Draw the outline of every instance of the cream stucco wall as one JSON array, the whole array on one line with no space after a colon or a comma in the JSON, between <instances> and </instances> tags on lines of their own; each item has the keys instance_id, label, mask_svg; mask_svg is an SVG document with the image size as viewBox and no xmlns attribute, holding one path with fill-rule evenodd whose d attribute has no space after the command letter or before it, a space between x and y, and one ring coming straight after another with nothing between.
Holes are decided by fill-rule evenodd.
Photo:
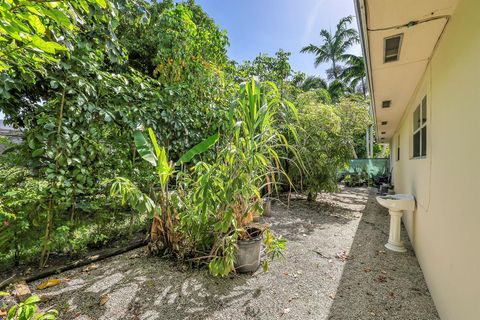
<instances>
[{"instance_id":1,"label":"cream stucco wall","mask_svg":"<svg viewBox=\"0 0 480 320\"><path fill-rule=\"evenodd\" d=\"M397 193L413 193L417 200L417 210L412 214L404 215L404 224L407 229L433 298L442 319L450 320L480 320L480 0L462 0L447 25L423 77L410 101L399 128L392 139L392 157L396 157L397 138L400 134L401 159L392 159L395 189ZM420 159L411 159L413 117L412 112L426 94L428 102L427 143L427 157Z\"/></svg>"}]
</instances>

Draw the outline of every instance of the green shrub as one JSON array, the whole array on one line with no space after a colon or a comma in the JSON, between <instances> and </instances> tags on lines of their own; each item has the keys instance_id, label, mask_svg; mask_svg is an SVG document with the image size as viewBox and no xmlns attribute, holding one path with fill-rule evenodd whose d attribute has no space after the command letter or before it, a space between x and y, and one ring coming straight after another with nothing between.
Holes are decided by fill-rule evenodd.
<instances>
[{"instance_id":1,"label":"green shrub","mask_svg":"<svg viewBox=\"0 0 480 320\"><path fill-rule=\"evenodd\" d=\"M291 166L289 172L297 189L308 193L311 201L317 192L337 190L337 172L347 164L349 159L356 157L355 146L356 136L363 133L370 120L366 103L362 101L343 99L334 105L323 104L317 92L312 91L301 95L297 100L299 124L299 138L296 147L304 162L305 170L296 166Z\"/></svg>"},{"instance_id":2,"label":"green shrub","mask_svg":"<svg viewBox=\"0 0 480 320\"><path fill-rule=\"evenodd\" d=\"M40 297L36 295L32 295L24 301L17 304L13 306L8 310L6 320L55 320L57 315L58 315L58 311L54 309L47 310L46 312L38 312L37 304L41 301ZM0 297L11 295L7 292L4 292L0 291Z\"/></svg>"}]
</instances>

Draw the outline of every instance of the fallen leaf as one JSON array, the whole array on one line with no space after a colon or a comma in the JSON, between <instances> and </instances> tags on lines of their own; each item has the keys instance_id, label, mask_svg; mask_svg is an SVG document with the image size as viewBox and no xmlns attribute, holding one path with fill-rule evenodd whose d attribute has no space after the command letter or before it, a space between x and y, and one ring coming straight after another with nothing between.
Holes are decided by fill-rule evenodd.
<instances>
[{"instance_id":1,"label":"fallen leaf","mask_svg":"<svg viewBox=\"0 0 480 320\"><path fill-rule=\"evenodd\" d=\"M367 273L372 271L372 269L370 268L365 268L364 271L365 272Z\"/></svg>"},{"instance_id":2,"label":"fallen leaf","mask_svg":"<svg viewBox=\"0 0 480 320\"><path fill-rule=\"evenodd\" d=\"M387 277L382 274L378 276L377 281L380 282L387 282Z\"/></svg>"},{"instance_id":3,"label":"fallen leaf","mask_svg":"<svg viewBox=\"0 0 480 320\"><path fill-rule=\"evenodd\" d=\"M83 271L81 272L89 272L98 268L98 265L94 264L90 264L92 265L89 265L81 270Z\"/></svg>"},{"instance_id":4,"label":"fallen leaf","mask_svg":"<svg viewBox=\"0 0 480 320\"><path fill-rule=\"evenodd\" d=\"M42 290L47 288L55 286L61 283L61 280L57 279L49 279L40 283L37 287L38 290Z\"/></svg>"},{"instance_id":5,"label":"fallen leaf","mask_svg":"<svg viewBox=\"0 0 480 320\"><path fill-rule=\"evenodd\" d=\"M335 295L334 294L330 294L328 297L333 300L335 299Z\"/></svg>"},{"instance_id":6,"label":"fallen leaf","mask_svg":"<svg viewBox=\"0 0 480 320\"><path fill-rule=\"evenodd\" d=\"M0 309L0 317L3 317L7 315L7 311L2 309Z\"/></svg>"},{"instance_id":7,"label":"fallen leaf","mask_svg":"<svg viewBox=\"0 0 480 320\"><path fill-rule=\"evenodd\" d=\"M26 299L31 296L31 292L28 286L25 282L20 282L22 283L17 283L14 285L15 289L15 294L18 299L23 302Z\"/></svg>"},{"instance_id":8,"label":"fallen leaf","mask_svg":"<svg viewBox=\"0 0 480 320\"><path fill-rule=\"evenodd\" d=\"M109 298L108 294L104 294L100 297L99 304L101 306L102 306L108 302Z\"/></svg>"}]
</instances>

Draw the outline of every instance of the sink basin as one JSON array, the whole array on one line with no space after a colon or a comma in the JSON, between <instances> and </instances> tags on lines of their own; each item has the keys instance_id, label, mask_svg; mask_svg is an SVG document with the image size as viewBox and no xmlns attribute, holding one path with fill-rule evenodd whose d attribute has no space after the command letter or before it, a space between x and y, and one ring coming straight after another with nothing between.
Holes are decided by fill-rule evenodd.
<instances>
[{"instance_id":1,"label":"sink basin","mask_svg":"<svg viewBox=\"0 0 480 320\"><path fill-rule=\"evenodd\" d=\"M385 247L393 251L400 252L407 252L401 240L401 218L403 214L403 211L413 211L415 208L415 199L413 195L407 194L393 194L395 195L377 196L376 198L378 203L389 210L390 218L390 229L389 238L387 243Z\"/></svg>"},{"instance_id":2,"label":"sink basin","mask_svg":"<svg viewBox=\"0 0 480 320\"><path fill-rule=\"evenodd\" d=\"M395 211L413 211L415 208L415 199L413 195L407 194L394 194L396 195L377 196L376 198L378 203L384 207L390 210Z\"/></svg>"}]
</instances>

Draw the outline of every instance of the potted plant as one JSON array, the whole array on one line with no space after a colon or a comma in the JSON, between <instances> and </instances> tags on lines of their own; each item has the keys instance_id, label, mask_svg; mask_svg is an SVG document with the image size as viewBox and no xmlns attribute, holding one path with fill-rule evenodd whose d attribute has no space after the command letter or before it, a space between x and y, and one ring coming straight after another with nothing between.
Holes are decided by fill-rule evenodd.
<instances>
[{"instance_id":1,"label":"potted plant","mask_svg":"<svg viewBox=\"0 0 480 320\"><path fill-rule=\"evenodd\" d=\"M287 122L282 122L288 112L292 117L296 117L296 111L292 104L281 100L280 95L274 84L270 83L259 85L253 80L242 86L239 97L232 106L229 113L229 124L215 153L213 161L205 162L200 161L187 170L177 170L181 165L212 146L218 139L218 135L212 136L190 150L176 162L167 161L166 150L157 143L153 130L149 129L150 143L141 132L134 132L135 144L141 157L153 165L156 169L160 188L159 192L148 196L143 193L131 182L126 179L118 178L114 180L111 190L112 195L121 195L123 202L128 202L132 207L153 213L153 219L150 231L150 249L157 251L167 252L197 263L207 263L211 274L224 276L233 271L244 272L255 271L260 264L261 245L265 245L265 254L272 259L280 257L285 246L285 239L275 237L266 225L252 224L253 218L262 215L263 211L261 192L262 188L276 186L277 177L282 174L289 180L282 168L278 150L289 147L286 139L279 129L288 130L295 137L295 129ZM168 191L169 181L176 172L176 190L172 192ZM268 259L263 262L264 271L268 269Z\"/></svg>"},{"instance_id":2,"label":"potted plant","mask_svg":"<svg viewBox=\"0 0 480 320\"><path fill-rule=\"evenodd\" d=\"M198 190L202 194L215 195L218 205L211 205L217 209L219 219L215 223L216 239L209 256L214 258L208 264L213 275L225 275L234 269L238 272L251 272L256 270L260 264L261 243L265 244L265 253L272 258L280 257L285 244L284 239L274 237L267 225L259 226L251 223L252 217L262 215L264 211L261 189L275 187L278 175L283 175L289 180L282 167L278 151L289 147L287 140L279 128L291 131L292 136L296 136L294 128L287 122L282 122L288 112L295 120L296 110L292 104L281 99L275 84L267 83L260 84L252 80L241 86L239 97L232 106L229 115L231 125L224 147L219 153L215 164L206 170L210 176L209 190ZM265 259L263 267L268 270L268 259ZM209 199L201 198L204 202L209 203Z\"/></svg>"}]
</instances>

